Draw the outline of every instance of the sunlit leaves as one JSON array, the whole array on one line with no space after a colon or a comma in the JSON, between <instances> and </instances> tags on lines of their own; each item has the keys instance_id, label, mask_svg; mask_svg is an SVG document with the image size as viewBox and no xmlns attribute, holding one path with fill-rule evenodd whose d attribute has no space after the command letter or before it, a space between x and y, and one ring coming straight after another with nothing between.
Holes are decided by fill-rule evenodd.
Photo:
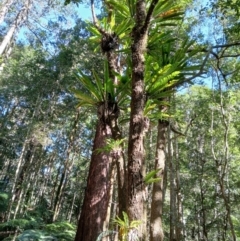
<instances>
[{"instance_id":1,"label":"sunlit leaves","mask_svg":"<svg viewBox=\"0 0 240 241\"><path fill-rule=\"evenodd\" d=\"M115 140L110 138L106 140L106 144L103 148L99 148L96 150L98 154L99 153L103 152L117 154L119 155L121 153L119 153L122 149L122 147L121 147L123 144L125 140L126 139L119 139Z\"/></svg>"},{"instance_id":2,"label":"sunlit leaves","mask_svg":"<svg viewBox=\"0 0 240 241\"><path fill-rule=\"evenodd\" d=\"M165 0L161 1L158 1L158 2L153 12L153 23L156 23L163 26L169 26L176 25L178 20L181 20L184 12L182 10L180 6L176 5L171 1ZM170 22L167 20L171 20Z\"/></svg>"},{"instance_id":3,"label":"sunlit leaves","mask_svg":"<svg viewBox=\"0 0 240 241\"><path fill-rule=\"evenodd\" d=\"M162 178L155 177L162 169L158 168L160 169L153 170L147 173L145 177L144 176L144 180L145 184L151 184L155 182L159 182L161 179Z\"/></svg>"},{"instance_id":4,"label":"sunlit leaves","mask_svg":"<svg viewBox=\"0 0 240 241\"><path fill-rule=\"evenodd\" d=\"M123 212L123 219L117 217L112 221L119 226L119 236L121 241L127 241L128 239L128 235L132 230L137 229L142 222L141 220L134 220L130 221L128 216L127 213Z\"/></svg>"},{"instance_id":5,"label":"sunlit leaves","mask_svg":"<svg viewBox=\"0 0 240 241\"><path fill-rule=\"evenodd\" d=\"M129 94L128 88L130 83L129 78L126 78L125 81L121 81L122 76L116 73L114 73L120 80L118 84L114 84L112 79L110 78L109 73L108 64L105 60L104 69L104 74L103 78L98 75L94 69L92 72L92 76L85 75L80 69L76 74L77 77L82 87L82 89L71 88L71 90L79 101L78 103L78 107L84 106L95 107L105 102L117 102L120 107L125 104L123 103L128 100L128 92Z\"/></svg>"}]
</instances>

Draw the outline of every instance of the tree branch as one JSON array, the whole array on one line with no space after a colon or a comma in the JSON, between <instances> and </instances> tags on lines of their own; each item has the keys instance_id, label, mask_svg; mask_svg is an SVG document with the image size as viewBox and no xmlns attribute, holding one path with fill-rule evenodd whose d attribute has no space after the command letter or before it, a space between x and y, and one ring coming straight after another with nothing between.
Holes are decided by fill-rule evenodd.
<instances>
[{"instance_id":1,"label":"tree branch","mask_svg":"<svg viewBox=\"0 0 240 241\"><path fill-rule=\"evenodd\" d=\"M150 23L151 18L155 7L159 0L152 0L150 7L149 7L145 21L145 22L142 29L144 33L148 30Z\"/></svg>"},{"instance_id":2,"label":"tree branch","mask_svg":"<svg viewBox=\"0 0 240 241\"><path fill-rule=\"evenodd\" d=\"M240 42L233 42L233 43L218 45L213 46L210 48L225 48L226 46L226 48L234 46L239 46L240 44Z\"/></svg>"},{"instance_id":3,"label":"tree branch","mask_svg":"<svg viewBox=\"0 0 240 241\"><path fill-rule=\"evenodd\" d=\"M91 8L93 23L94 25L97 29L102 35L103 36L105 36L107 34L106 31L99 26L97 17L96 17L94 5L94 0L91 0Z\"/></svg>"}]
</instances>

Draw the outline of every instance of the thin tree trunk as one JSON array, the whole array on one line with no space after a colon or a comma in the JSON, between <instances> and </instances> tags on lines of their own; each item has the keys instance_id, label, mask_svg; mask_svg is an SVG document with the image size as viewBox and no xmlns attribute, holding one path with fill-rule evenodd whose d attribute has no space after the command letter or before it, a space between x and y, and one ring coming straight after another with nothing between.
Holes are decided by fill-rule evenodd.
<instances>
[{"instance_id":1,"label":"thin tree trunk","mask_svg":"<svg viewBox=\"0 0 240 241\"><path fill-rule=\"evenodd\" d=\"M51 206L51 210L54 210L55 200L56 196L55 198L55 193L57 196L56 192L58 185L58 179L60 175L61 170L61 166L60 165L57 171L56 177L54 183L52 191L51 201L50 204L51 202L50 208Z\"/></svg>"},{"instance_id":2,"label":"thin tree trunk","mask_svg":"<svg viewBox=\"0 0 240 241\"><path fill-rule=\"evenodd\" d=\"M26 0L24 4L24 5L20 11L17 15L14 21L8 31L0 45L0 56L3 55L3 54L7 48L7 47L10 43L16 31L26 19L28 14L28 12L31 6L31 1L33 0Z\"/></svg>"},{"instance_id":3,"label":"thin tree trunk","mask_svg":"<svg viewBox=\"0 0 240 241\"><path fill-rule=\"evenodd\" d=\"M183 209L182 198L181 187L179 171L180 166L179 165L179 156L178 141L179 140L175 139L175 154L176 172L176 188L177 197L176 195L177 201L177 213L178 217L177 217L176 236L178 241L182 241L185 240L184 236L184 232L183 213Z\"/></svg>"},{"instance_id":4,"label":"thin tree trunk","mask_svg":"<svg viewBox=\"0 0 240 241\"><path fill-rule=\"evenodd\" d=\"M16 196L17 200L17 204L14 212L13 219L15 219L19 209L24 196L24 193L26 193L30 183L29 181L28 184L26 188L26 190L24 190L24 186L21 184L26 183L27 183L26 176L28 175L29 169L32 163L33 163L34 157L34 146L30 141L30 146L26 156L26 159L23 167L21 171L22 173L20 176L20 178L18 184L19 187L15 191L20 193L17 195Z\"/></svg>"},{"instance_id":5,"label":"thin tree trunk","mask_svg":"<svg viewBox=\"0 0 240 241\"><path fill-rule=\"evenodd\" d=\"M228 188L228 185L225 180L227 175L228 175L229 170L228 165L229 167L229 147L228 140L230 123L231 117L227 116L226 111L224 108L222 90L221 86L221 82L219 79L220 99L220 109L221 111L224 128L224 157L223 161L222 170L221 169L222 174L219 178L219 182L222 193L223 198L227 214L226 213L227 220L228 220L233 241L236 241L236 236L231 216L231 209L230 202L229 198L230 192Z\"/></svg>"},{"instance_id":6,"label":"thin tree trunk","mask_svg":"<svg viewBox=\"0 0 240 241\"><path fill-rule=\"evenodd\" d=\"M11 6L13 4L13 0L6 0L1 4L0 17L0 23L1 25L4 20L6 13L7 15L8 10Z\"/></svg>"},{"instance_id":7,"label":"thin tree trunk","mask_svg":"<svg viewBox=\"0 0 240 241\"><path fill-rule=\"evenodd\" d=\"M70 224L71 221L73 212L74 204L75 206L76 193L74 193L74 194L70 208L69 212L66 219L67 219Z\"/></svg>"},{"instance_id":8,"label":"thin tree trunk","mask_svg":"<svg viewBox=\"0 0 240 241\"><path fill-rule=\"evenodd\" d=\"M21 168L24 158L25 151L27 147L28 141L28 139L27 138L24 142L20 157L18 161L18 164L15 172L15 176L13 184L11 194L12 192L12 195L9 205L7 213L7 222L10 219L12 207L14 201L16 196L16 188L19 176L21 169Z\"/></svg>"},{"instance_id":9,"label":"thin tree trunk","mask_svg":"<svg viewBox=\"0 0 240 241\"><path fill-rule=\"evenodd\" d=\"M173 158L173 144L172 144L170 128L169 127L168 134L168 156L169 168L170 176L169 174L170 180L170 241L175 241L176 239L176 222L177 218L176 197L176 181L175 164Z\"/></svg>"},{"instance_id":10,"label":"thin tree trunk","mask_svg":"<svg viewBox=\"0 0 240 241\"><path fill-rule=\"evenodd\" d=\"M118 189L117 187L118 193L118 214L117 214L122 220L123 216L122 213L127 211L127 201L126 203L127 197L127 191L126 178L126 165L124 155L123 146L121 145L117 151L117 152L114 158L114 162L116 163L117 177ZM112 136L114 140L120 140L122 139L122 135L120 130L118 126L118 122L116 117L111 120L111 124Z\"/></svg>"},{"instance_id":11,"label":"thin tree trunk","mask_svg":"<svg viewBox=\"0 0 240 241\"><path fill-rule=\"evenodd\" d=\"M59 213L63 194L68 181L68 175L72 168L73 164L73 159L71 164L70 162L70 154L74 145L74 143L76 136L78 124L80 116L80 110L78 109L75 115L75 119L74 120L73 125L70 136L69 137L69 141L66 153L66 162L64 166L64 170L61 176L60 182L58 187L55 199L54 205L53 222L55 222L57 218Z\"/></svg>"},{"instance_id":12,"label":"thin tree trunk","mask_svg":"<svg viewBox=\"0 0 240 241\"><path fill-rule=\"evenodd\" d=\"M164 203L163 194L164 192L163 187L165 168L165 163L166 159L165 155L166 141L166 136L168 123L165 121L159 120L158 123L158 131L157 142L155 160L155 169L162 169L157 173L156 178L162 179L158 182L154 182L153 184L152 197L151 207L150 226L150 241L163 241L164 237L164 233L162 223L162 219L163 201Z\"/></svg>"},{"instance_id":13,"label":"thin tree trunk","mask_svg":"<svg viewBox=\"0 0 240 241\"><path fill-rule=\"evenodd\" d=\"M114 189L114 179L116 178L116 174L115 165L113 164L113 160L111 160L110 174L109 178L110 178L109 182L110 187L109 196L110 196L108 204L106 217L105 220L103 227L104 232L105 231L109 231L109 227L111 218L114 214L112 212L113 210L112 205L113 207ZM103 237L101 241L109 241L109 236L105 236L107 237Z\"/></svg>"},{"instance_id":14,"label":"thin tree trunk","mask_svg":"<svg viewBox=\"0 0 240 241\"><path fill-rule=\"evenodd\" d=\"M229 159L229 148L228 139L229 133L230 119L228 115L227 117L227 111L224 109L223 96L221 84L221 81L218 76L219 83L220 99L220 109L224 130L224 149L223 158L220 158L220 162L218 159L215 153L214 146L214 138L212 135L211 144L211 149L213 157L215 161L218 172L218 179L221 192L226 211L226 224L224 225L226 233L227 233L228 225L229 223L229 226L233 241L236 241L236 236L231 216L231 207L229 203L229 190L225 190L227 185L225 180L229 170L228 171ZM214 117L214 113L212 110L211 129L213 132Z\"/></svg>"}]
</instances>

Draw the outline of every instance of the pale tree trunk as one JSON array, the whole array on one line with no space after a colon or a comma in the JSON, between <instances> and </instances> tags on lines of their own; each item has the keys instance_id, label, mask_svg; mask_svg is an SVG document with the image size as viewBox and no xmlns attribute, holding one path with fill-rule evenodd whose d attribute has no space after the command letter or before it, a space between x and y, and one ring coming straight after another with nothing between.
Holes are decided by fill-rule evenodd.
<instances>
[{"instance_id":1,"label":"pale tree trunk","mask_svg":"<svg viewBox=\"0 0 240 241\"><path fill-rule=\"evenodd\" d=\"M180 175L179 155L178 142L176 138L175 140L175 153L176 171L176 189L177 197L176 195L177 201L177 221L176 232L176 236L178 241L183 241L185 240L184 235L184 231L183 212L183 206L182 202L183 200L181 190Z\"/></svg>"},{"instance_id":2,"label":"pale tree trunk","mask_svg":"<svg viewBox=\"0 0 240 241\"><path fill-rule=\"evenodd\" d=\"M0 23L1 25L4 20L5 16L8 12L8 10L11 6L13 4L14 0L6 0L1 4L0 15Z\"/></svg>"},{"instance_id":3,"label":"pale tree trunk","mask_svg":"<svg viewBox=\"0 0 240 241\"><path fill-rule=\"evenodd\" d=\"M60 165L57 171L53 187L52 192L51 198L51 202L50 202L51 204L50 206L52 211L54 208L55 202L54 204L55 200L55 196L58 185L58 180L60 175L61 167Z\"/></svg>"},{"instance_id":4,"label":"pale tree trunk","mask_svg":"<svg viewBox=\"0 0 240 241\"><path fill-rule=\"evenodd\" d=\"M27 190L28 189L24 190L24 188L22 184L27 183L27 177L29 174L29 169L33 162L34 158L34 146L30 144L30 148L31 148L27 153L25 162L21 171L20 178L18 184L19 187L15 191L20 193L17 196L17 204L14 212L13 219L15 219L19 209L24 196L24 194ZM30 184L30 182L28 182L27 186L28 188ZM28 153L29 152L31 153Z\"/></svg>"},{"instance_id":5,"label":"pale tree trunk","mask_svg":"<svg viewBox=\"0 0 240 241\"><path fill-rule=\"evenodd\" d=\"M231 118L227 111L224 107L223 96L221 84L221 81L218 76L219 81L220 103L220 109L221 117L224 129L224 136L223 157L218 158L216 155L214 147L214 136L211 136L211 147L212 155L215 161L217 170L218 170L218 180L222 196L226 211L226 218L224 227L225 231L226 234L229 228L231 233L232 239L234 241L236 241L236 236L231 216L230 196L230 192L228 187L227 178L229 170L229 145L228 143L229 129L231 122L230 123ZM214 127L214 113L212 109L211 131L211 133L213 133Z\"/></svg>"},{"instance_id":6,"label":"pale tree trunk","mask_svg":"<svg viewBox=\"0 0 240 241\"><path fill-rule=\"evenodd\" d=\"M22 149L21 154L19 158L17 167L15 173L15 177L13 183L12 189L11 191L12 195L9 205L7 213L7 222L10 219L12 207L14 201L16 196L16 188L19 176L19 175L23 161L24 161L24 157L25 151L27 147L28 141L28 139L27 138L24 142Z\"/></svg>"},{"instance_id":7,"label":"pale tree trunk","mask_svg":"<svg viewBox=\"0 0 240 241\"><path fill-rule=\"evenodd\" d=\"M198 162L200 177L199 181L200 193L200 197L199 195L200 201L199 199L200 203L201 210L200 208L199 215L200 219L199 220L200 228L199 233L201 240L207 241L208 239L208 232L206 224L207 224L206 212L205 203L205 196L204 177L205 163L204 152L205 134L200 135L200 133L197 139L198 155L197 162L198 160Z\"/></svg>"},{"instance_id":8,"label":"pale tree trunk","mask_svg":"<svg viewBox=\"0 0 240 241\"><path fill-rule=\"evenodd\" d=\"M229 129L231 122L230 123L231 117L227 113L227 112L224 108L223 98L222 93L221 85L221 81L219 79L220 99L220 109L221 111L224 128L224 155L223 162L221 166L221 175L219 179L219 182L222 193L223 198L227 214L226 215L227 222L229 223L230 230L232 237L232 241L236 241L236 236L231 216L230 195L230 191L228 187L228 183L229 163L229 145L228 143Z\"/></svg>"},{"instance_id":9,"label":"pale tree trunk","mask_svg":"<svg viewBox=\"0 0 240 241\"><path fill-rule=\"evenodd\" d=\"M71 222L73 212L74 204L75 206L76 193L74 193L74 194L70 208L69 212L68 213L66 218L69 223Z\"/></svg>"},{"instance_id":10,"label":"pale tree trunk","mask_svg":"<svg viewBox=\"0 0 240 241\"><path fill-rule=\"evenodd\" d=\"M3 55L11 41L18 28L23 24L27 17L29 9L31 8L31 4L32 0L26 0L24 4L24 5L20 11L17 15L14 21L11 25L8 31L0 45L0 56Z\"/></svg>"},{"instance_id":11,"label":"pale tree trunk","mask_svg":"<svg viewBox=\"0 0 240 241\"><path fill-rule=\"evenodd\" d=\"M24 215L24 212L25 214L28 208L29 203L30 205L30 198L32 194L32 191L29 190L33 187L34 187L34 181L36 178L36 176L37 174L31 171L31 173L29 173L29 175L26 181L27 185L26 189L24 191L23 196L22 198L23 202L21 202L21 204L19 212L20 215Z\"/></svg>"},{"instance_id":12,"label":"pale tree trunk","mask_svg":"<svg viewBox=\"0 0 240 241\"><path fill-rule=\"evenodd\" d=\"M47 186L49 182L49 180L51 180L52 173L53 171L54 159L56 155L56 152L55 152L53 153L52 153L48 160L47 164L48 166L48 168L45 175L44 173L42 178L45 180L41 183L38 193L37 191L37 196L39 201L40 199L40 198L44 197L44 194L45 196L47 191L49 194L49 196L51 196L49 192L52 192L47 189ZM31 195L30 201L32 200L32 196ZM45 176L46 175L48 176ZM36 181L36 178L35 179Z\"/></svg>"},{"instance_id":13,"label":"pale tree trunk","mask_svg":"<svg viewBox=\"0 0 240 241\"><path fill-rule=\"evenodd\" d=\"M164 237L164 232L162 222L162 215L164 199L164 185L163 187L164 179L165 167L166 155L165 157L166 142L167 136L166 138L168 122L166 121L159 120L158 123L158 131L157 142L155 160L155 169L159 169L161 170L157 173L156 178L162 179L158 182L154 182L153 184L152 197L151 207L150 226L150 241L163 241Z\"/></svg>"},{"instance_id":14,"label":"pale tree trunk","mask_svg":"<svg viewBox=\"0 0 240 241\"><path fill-rule=\"evenodd\" d=\"M73 161L75 160L70 161L70 154L73 148L76 137L77 129L80 116L80 110L78 109L76 113L71 132L69 137L69 141L68 146L66 152L66 163L64 164L64 168L57 191L54 204L53 222L55 222L56 221L60 211L61 203L65 189L66 186L68 182L68 177L71 170L73 166Z\"/></svg>"},{"instance_id":15,"label":"pale tree trunk","mask_svg":"<svg viewBox=\"0 0 240 241\"><path fill-rule=\"evenodd\" d=\"M36 107L32 115L26 136L26 138L23 144L20 156L19 157L17 166L15 172L15 176L12 187L11 192L12 195L9 203L8 210L6 216L7 221L10 219L11 215L12 206L18 194L19 187L17 186L21 178L22 169L24 166L24 159L26 162L28 158L27 153L30 154L30 159L32 154L31 149L31 147L27 152L27 147L33 144L34 143L30 143L34 140L30 138L32 130L32 125L33 121L37 114L40 107L40 102L41 100L39 95L36 102Z\"/></svg>"}]
</instances>

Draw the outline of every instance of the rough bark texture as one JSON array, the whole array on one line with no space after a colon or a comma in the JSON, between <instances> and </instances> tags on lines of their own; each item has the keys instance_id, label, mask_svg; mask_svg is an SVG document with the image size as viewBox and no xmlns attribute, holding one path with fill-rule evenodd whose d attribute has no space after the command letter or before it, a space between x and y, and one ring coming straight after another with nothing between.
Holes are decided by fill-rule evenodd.
<instances>
[{"instance_id":1,"label":"rough bark texture","mask_svg":"<svg viewBox=\"0 0 240 241\"><path fill-rule=\"evenodd\" d=\"M96 132L94 141L93 150L87 182L87 186L85 191L85 195L77 231L75 241L95 241L101 232L103 232L104 223L107 215L108 207L110 196L110 170L109 155L103 152L98 152L97 149L105 146L106 142L106 138L110 136L110 127L99 120L97 124Z\"/></svg>"},{"instance_id":2,"label":"rough bark texture","mask_svg":"<svg viewBox=\"0 0 240 241\"><path fill-rule=\"evenodd\" d=\"M123 146L120 146L117 154L115 158L117 174L118 189L117 187L118 195L118 212L117 216L123 219L123 215L122 214L123 212L127 212L127 202L126 204L127 196L126 176L126 165L125 161L124 156ZM123 138L121 134L121 132L118 126L117 118L115 118L111 121L111 125L112 135L114 140L119 140Z\"/></svg>"},{"instance_id":3,"label":"rough bark texture","mask_svg":"<svg viewBox=\"0 0 240 241\"><path fill-rule=\"evenodd\" d=\"M130 220L143 220L141 227L136 232L136 236L138 236L139 240L145 240L145 232L144 228L146 225L144 218L145 191L142 174L144 163L144 150L143 141L145 129L145 122L143 112L145 103L144 82L144 53L147 41L147 32L143 31L144 21L146 17L146 10L145 1L139 0L136 4L136 24L132 32L133 39L132 50L132 84L131 105L130 128L129 138L128 155L128 215Z\"/></svg>"},{"instance_id":4,"label":"rough bark texture","mask_svg":"<svg viewBox=\"0 0 240 241\"><path fill-rule=\"evenodd\" d=\"M114 158L114 160L116 163L117 174L118 188L118 212L117 216L123 219L123 215L122 214L123 212L127 212L127 202L126 204L127 196L126 175L126 166L124 156L123 146L120 146L119 149ZM109 69L109 75L115 85L118 85L118 80L114 72L116 73L119 72L118 63L118 57L114 51L110 51L106 53ZM110 125L112 133L112 138L115 140L119 140L123 139L122 134L119 128L118 121L118 115L119 114L111 116L111 118ZM115 107L118 108L118 106Z\"/></svg>"},{"instance_id":5,"label":"rough bark texture","mask_svg":"<svg viewBox=\"0 0 240 241\"><path fill-rule=\"evenodd\" d=\"M159 120L158 125L158 133L156 150L155 165L155 169L161 169L159 173L155 176L162 179L158 182L153 183L152 198L151 209L150 224L150 241L163 241L164 237L164 233L162 225L162 217L164 190L163 191L164 185L163 187L165 168L165 159L166 137L168 122Z\"/></svg>"}]
</instances>

